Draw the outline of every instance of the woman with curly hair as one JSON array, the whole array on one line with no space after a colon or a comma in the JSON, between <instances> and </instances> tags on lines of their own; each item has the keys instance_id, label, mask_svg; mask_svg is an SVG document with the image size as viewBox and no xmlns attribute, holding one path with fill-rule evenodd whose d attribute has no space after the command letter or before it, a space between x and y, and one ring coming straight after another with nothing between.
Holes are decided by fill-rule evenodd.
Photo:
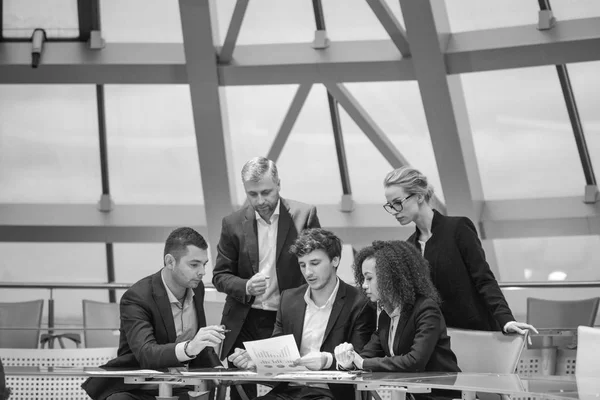
<instances>
[{"instance_id":1,"label":"woman with curly hair","mask_svg":"<svg viewBox=\"0 0 600 400\"><path fill-rule=\"evenodd\" d=\"M429 268L427 262L413 245L402 241L375 241L372 246L366 247L357 253L353 267L356 283L362 286L371 301L377 302L382 311L379 316L378 329L358 355L350 343L339 344L334 351L337 362L342 368L356 368L380 372L421 372L425 371L446 372L460 372L455 355L450 348L450 340L447 334L445 322L439 307L439 296L429 277Z\"/></svg>"}]
</instances>

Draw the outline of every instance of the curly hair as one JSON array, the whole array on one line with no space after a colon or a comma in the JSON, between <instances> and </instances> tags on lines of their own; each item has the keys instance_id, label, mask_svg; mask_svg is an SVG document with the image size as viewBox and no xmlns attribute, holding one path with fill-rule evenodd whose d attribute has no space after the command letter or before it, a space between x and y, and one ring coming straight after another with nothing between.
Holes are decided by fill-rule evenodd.
<instances>
[{"instance_id":1,"label":"curly hair","mask_svg":"<svg viewBox=\"0 0 600 400\"><path fill-rule=\"evenodd\" d=\"M300 233L295 241L289 248L289 252L299 258L311 253L312 251L320 249L326 252L330 260L332 260L336 257L341 257L342 245L341 241L333 232L320 228L312 228L310 229L305 229Z\"/></svg>"},{"instance_id":2,"label":"curly hair","mask_svg":"<svg viewBox=\"0 0 600 400\"><path fill-rule=\"evenodd\" d=\"M424 296L432 299L440 304L440 297L430 278L429 264L412 244L402 241L374 241L372 245L362 249L355 256L353 270L357 285L362 286L365 278L362 273L362 265L364 261L371 258L375 259L375 270L380 301L384 308L391 309L401 306L403 310L412 310L417 296Z\"/></svg>"}]
</instances>

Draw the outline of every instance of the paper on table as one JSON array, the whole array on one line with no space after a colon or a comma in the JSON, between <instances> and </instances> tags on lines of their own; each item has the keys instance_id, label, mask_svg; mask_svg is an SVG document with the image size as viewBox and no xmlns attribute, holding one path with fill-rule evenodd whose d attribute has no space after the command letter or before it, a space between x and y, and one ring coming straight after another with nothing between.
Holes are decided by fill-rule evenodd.
<instances>
[{"instance_id":1,"label":"paper on table","mask_svg":"<svg viewBox=\"0 0 600 400\"><path fill-rule=\"evenodd\" d=\"M300 380L305 379L309 380L320 379L328 380L351 379L355 379L357 375L342 371L297 371L299 372L287 373L283 373L276 376L277 379L288 380Z\"/></svg>"},{"instance_id":2,"label":"paper on table","mask_svg":"<svg viewBox=\"0 0 600 400\"><path fill-rule=\"evenodd\" d=\"M162 372L154 370L146 369L142 369L138 370L102 370L84 371L91 375L121 375L134 376L157 375L162 374Z\"/></svg>"},{"instance_id":3,"label":"paper on table","mask_svg":"<svg viewBox=\"0 0 600 400\"><path fill-rule=\"evenodd\" d=\"M245 347L252 360L256 365L258 370L263 373L272 373L276 374L281 372L294 371L305 371L308 369L303 366L294 366L293 362L301 357L300 356L293 334L286 335L260 340L244 342Z\"/></svg>"},{"instance_id":4,"label":"paper on table","mask_svg":"<svg viewBox=\"0 0 600 400\"><path fill-rule=\"evenodd\" d=\"M188 376L216 376L214 375L223 376L248 376L257 375L257 373L252 371L246 371L242 370L240 371L221 371L217 372L213 371L214 372L196 371L180 371L181 375Z\"/></svg>"}]
</instances>

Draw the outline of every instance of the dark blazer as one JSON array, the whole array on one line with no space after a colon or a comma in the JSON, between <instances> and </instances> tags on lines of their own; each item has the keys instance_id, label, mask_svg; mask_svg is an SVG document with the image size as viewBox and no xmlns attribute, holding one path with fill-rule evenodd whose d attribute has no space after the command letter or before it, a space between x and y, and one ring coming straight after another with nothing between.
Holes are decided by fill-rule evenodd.
<instances>
[{"instance_id":1,"label":"dark blazer","mask_svg":"<svg viewBox=\"0 0 600 400\"><path fill-rule=\"evenodd\" d=\"M257 223L254 209L249 205L224 218L222 222L222 229L218 247L218 252L212 281L216 289L227 294L221 323L231 330L223 342L221 358L225 358L231 351L255 297L246 295L246 282L259 270L259 261L257 231ZM305 282L298 265L297 258L288 251L302 229L320 227L316 207L291 200L285 200L281 197L278 224L276 259L276 273L280 291L300 286Z\"/></svg>"},{"instance_id":2,"label":"dark blazer","mask_svg":"<svg viewBox=\"0 0 600 400\"><path fill-rule=\"evenodd\" d=\"M356 350L360 351L370 338L376 327L376 311L374 307L364 295L360 289L347 284L340 279L339 286L325 331L322 345L319 351L333 353L336 346L344 342L352 343ZM297 288L284 291L281 298L280 308L277 315L273 336L293 334L298 347L301 346L305 313L307 305L304 298L308 285L306 284ZM354 398L354 385L328 384L336 399L343 400ZM336 364L335 359L330 368L335 370Z\"/></svg>"},{"instance_id":3,"label":"dark blazer","mask_svg":"<svg viewBox=\"0 0 600 400\"><path fill-rule=\"evenodd\" d=\"M418 297L411 312L402 312L397 327L393 345L395 355L391 356L388 341L391 320L386 312L381 312L379 318L378 329L372 336L370 340L359 354L364 358L363 369L375 372L460 372L455 355L450 348L450 339L447 334L445 322L439 307L435 301L424 297Z\"/></svg>"},{"instance_id":4,"label":"dark blazer","mask_svg":"<svg viewBox=\"0 0 600 400\"><path fill-rule=\"evenodd\" d=\"M432 280L441 295L442 301L441 309L448 326L457 328L493 331L501 331L506 323L514 320L512 313L485 258L485 254L472 221L465 217L447 217L434 210L432 225L432 235L426 243L424 255L431 267ZM413 244L420 250L418 239L421 231L417 230L407 241Z\"/></svg>"},{"instance_id":5,"label":"dark blazer","mask_svg":"<svg viewBox=\"0 0 600 400\"><path fill-rule=\"evenodd\" d=\"M178 361L175 352L176 332L171 307L166 290L161 278L161 271L139 281L124 293L120 302L120 340L117 357L101 367L117 368L165 369L171 367L180 367L184 365ZM114 378L94 377L86 380L82 386L91 398L95 400L102 400L116 392L124 392L136 389L136 385L125 384L122 378ZM197 357L190 362L190 368L197 368L221 366L219 359L211 346L203 350ZM206 320L203 307L204 293L204 287L202 283L194 290L194 300L199 328L206 326Z\"/></svg>"}]
</instances>

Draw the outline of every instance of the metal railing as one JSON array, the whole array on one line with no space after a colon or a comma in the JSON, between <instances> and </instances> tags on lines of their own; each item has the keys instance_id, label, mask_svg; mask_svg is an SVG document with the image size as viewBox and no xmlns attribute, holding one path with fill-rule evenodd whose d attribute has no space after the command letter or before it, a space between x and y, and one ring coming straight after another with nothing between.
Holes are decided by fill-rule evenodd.
<instances>
[{"instance_id":1,"label":"metal railing","mask_svg":"<svg viewBox=\"0 0 600 400\"><path fill-rule=\"evenodd\" d=\"M120 289L125 290L133 285L129 283L83 283L53 282L1 282L0 289L49 289L47 329L49 334L53 334L54 324L54 297L53 299L54 290L73 289L89 289L112 290ZM561 281L559 282L505 282L499 283L500 288L511 290L525 289L534 288L538 289L555 288L600 288L600 281ZM212 284L206 284L205 291L217 291Z\"/></svg>"}]
</instances>

